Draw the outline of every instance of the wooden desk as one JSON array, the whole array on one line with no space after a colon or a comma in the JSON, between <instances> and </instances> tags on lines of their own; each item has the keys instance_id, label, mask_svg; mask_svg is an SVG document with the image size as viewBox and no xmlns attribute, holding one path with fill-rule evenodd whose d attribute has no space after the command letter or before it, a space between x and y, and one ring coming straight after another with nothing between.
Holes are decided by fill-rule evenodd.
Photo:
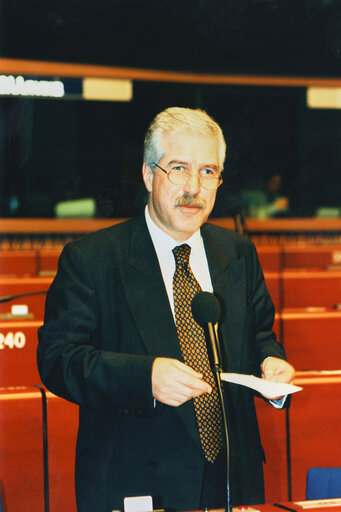
<instances>
[{"instance_id":1,"label":"wooden desk","mask_svg":"<svg viewBox=\"0 0 341 512\"><path fill-rule=\"evenodd\" d=\"M286 501L282 501L278 503L294 511L301 512L315 512L313 511L320 512L341 512L341 506L326 507L320 506L322 507L307 508L305 509L297 505L292 502ZM255 505L252 507L261 512L285 512L285 509L279 507L274 504L265 504L261 505ZM236 511L241 512L244 510L240 508ZM246 507L244 512L248 512Z\"/></svg>"},{"instance_id":2,"label":"wooden desk","mask_svg":"<svg viewBox=\"0 0 341 512\"><path fill-rule=\"evenodd\" d=\"M24 294L24 293L36 291L47 291L50 286L52 281L52 277L18 277L16 278L0 277L0 297L8 295ZM1 320L5 320L4 315L9 314L11 310L12 305L17 304L26 304L28 307L35 320L43 319L46 295L44 294L38 294L40 295L26 296L8 302L0 303L0 316Z\"/></svg>"}]
</instances>

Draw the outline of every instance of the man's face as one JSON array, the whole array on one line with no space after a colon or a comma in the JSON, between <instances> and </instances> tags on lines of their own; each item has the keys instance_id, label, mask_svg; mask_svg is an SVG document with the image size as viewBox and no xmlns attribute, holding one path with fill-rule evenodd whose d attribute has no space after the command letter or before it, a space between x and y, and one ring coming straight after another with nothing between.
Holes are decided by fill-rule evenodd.
<instances>
[{"instance_id":1,"label":"man's face","mask_svg":"<svg viewBox=\"0 0 341 512\"><path fill-rule=\"evenodd\" d=\"M185 133L165 134L162 139L162 147L166 151L158 164L165 170L169 170L177 166L184 166L195 171L195 175L191 175L184 185L175 185L170 182L166 174L160 169L156 168L155 174L144 162L143 167L143 178L149 194L148 207L151 218L161 229L177 241L183 241L190 237L207 219L214 205L217 190L207 190L201 186L197 171L203 168L214 168L219 170L219 149L217 140L212 136L199 135L183 132Z\"/></svg>"}]
</instances>

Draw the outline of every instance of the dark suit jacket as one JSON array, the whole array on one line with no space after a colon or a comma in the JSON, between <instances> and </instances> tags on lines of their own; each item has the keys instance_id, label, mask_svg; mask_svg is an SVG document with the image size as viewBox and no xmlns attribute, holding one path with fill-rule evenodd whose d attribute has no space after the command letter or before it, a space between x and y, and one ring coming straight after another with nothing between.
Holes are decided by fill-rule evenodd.
<instances>
[{"instance_id":1,"label":"dark suit jacket","mask_svg":"<svg viewBox=\"0 0 341 512\"><path fill-rule=\"evenodd\" d=\"M38 364L42 380L52 392L80 405L80 416L76 458L76 492L79 511L104 512L122 508L123 496L151 495L162 498L163 506L179 509L198 509L204 462L198 434L192 400L177 408L159 404L155 410L151 387L151 371L154 358L158 356L182 359L175 326L157 258L143 216L86 236L65 246L60 260L57 275L47 296L44 326L39 331ZM285 357L272 332L274 310L252 242L229 231L212 225L203 225L202 232L214 290L225 305L220 324L220 336L224 361L224 371L247 373L259 372L259 364L268 356ZM260 442L252 392L247 388L231 384L226 387L231 449L232 504L260 503L263 499L262 450Z\"/></svg>"}]
</instances>

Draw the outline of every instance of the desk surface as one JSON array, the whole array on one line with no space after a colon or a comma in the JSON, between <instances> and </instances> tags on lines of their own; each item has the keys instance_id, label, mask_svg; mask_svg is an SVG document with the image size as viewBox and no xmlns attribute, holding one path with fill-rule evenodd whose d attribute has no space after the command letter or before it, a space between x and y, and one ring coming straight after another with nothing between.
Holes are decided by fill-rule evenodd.
<instances>
[{"instance_id":1,"label":"desk surface","mask_svg":"<svg viewBox=\"0 0 341 512\"><path fill-rule=\"evenodd\" d=\"M231 512L280 512L285 510L295 512L304 512L302 511L311 512L323 512L327 511L332 512L341 512L341 503L333 506L327 505L327 506L322 504L325 501L327 502L331 500L315 500L316 501L320 501L322 506L317 506L304 508L298 505L295 505L294 502L283 502L276 504L267 504L248 506L233 507ZM210 509L210 512L225 512L225 509ZM338 502L341 499L337 499ZM313 501L310 503L314 503Z\"/></svg>"}]
</instances>

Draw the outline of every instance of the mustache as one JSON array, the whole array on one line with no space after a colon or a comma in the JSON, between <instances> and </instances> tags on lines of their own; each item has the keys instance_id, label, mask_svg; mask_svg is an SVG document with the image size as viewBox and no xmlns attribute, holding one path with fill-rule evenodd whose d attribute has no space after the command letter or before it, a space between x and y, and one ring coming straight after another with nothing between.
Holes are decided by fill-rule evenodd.
<instances>
[{"instance_id":1,"label":"mustache","mask_svg":"<svg viewBox=\"0 0 341 512\"><path fill-rule=\"evenodd\" d=\"M202 209L204 208L205 204L205 203L201 198L191 194L187 193L182 196L178 197L175 201L174 205L175 207L182 206L189 206L196 207Z\"/></svg>"}]
</instances>

